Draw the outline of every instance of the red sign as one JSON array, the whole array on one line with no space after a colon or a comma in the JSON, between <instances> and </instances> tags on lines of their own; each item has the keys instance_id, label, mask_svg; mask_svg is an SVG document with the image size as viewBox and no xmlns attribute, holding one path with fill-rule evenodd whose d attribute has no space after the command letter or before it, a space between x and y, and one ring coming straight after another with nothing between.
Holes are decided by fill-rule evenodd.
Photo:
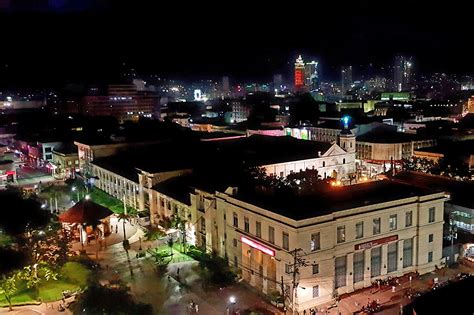
<instances>
[{"instance_id":1,"label":"red sign","mask_svg":"<svg viewBox=\"0 0 474 315\"><path fill-rule=\"evenodd\" d=\"M275 254L274 250L271 249L257 242L243 236L241 236L241 239L242 243L246 244L264 253L273 257Z\"/></svg>"},{"instance_id":2,"label":"red sign","mask_svg":"<svg viewBox=\"0 0 474 315\"><path fill-rule=\"evenodd\" d=\"M398 240L398 235L394 235L390 236L378 239L364 243L358 244L355 245L355 250L368 249L369 249L376 246Z\"/></svg>"}]
</instances>

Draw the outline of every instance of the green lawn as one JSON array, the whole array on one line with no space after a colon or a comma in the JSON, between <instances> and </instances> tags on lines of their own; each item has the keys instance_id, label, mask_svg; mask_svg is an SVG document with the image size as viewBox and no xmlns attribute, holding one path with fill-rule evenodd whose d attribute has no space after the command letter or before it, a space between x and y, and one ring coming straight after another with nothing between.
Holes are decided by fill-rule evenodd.
<instances>
[{"instance_id":1,"label":"green lawn","mask_svg":"<svg viewBox=\"0 0 474 315\"><path fill-rule=\"evenodd\" d=\"M62 268L58 280L52 280L40 283L37 291L33 289L28 289L24 281L18 280L16 285L18 290L17 294L12 297L12 304L15 305L34 303L41 301L45 302L56 301L62 298L62 291L65 290L75 291L81 289L86 285L87 281L91 274L91 271L81 264L76 262L67 262ZM4 297L5 296L0 296L0 306L9 306Z\"/></svg>"},{"instance_id":2,"label":"green lawn","mask_svg":"<svg viewBox=\"0 0 474 315\"><path fill-rule=\"evenodd\" d=\"M119 214L124 212L123 206L123 202L118 199L117 199L103 191L95 187L90 190L90 194L91 200L92 200L97 203L108 208L115 213ZM134 212L134 209L133 209L129 207L126 209L130 212Z\"/></svg>"},{"instance_id":3,"label":"green lawn","mask_svg":"<svg viewBox=\"0 0 474 315\"><path fill-rule=\"evenodd\" d=\"M172 252L173 252L172 260L169 262L171 263L187 261L191 261L195 259L185 254L180 252L181 247L180 244L175 244L174 243ZM158 251L162 251L166 253L167 255L171 253L170 250L169 246L165 245L163 245L155 249Z\"/></svg>"}]
</instances>

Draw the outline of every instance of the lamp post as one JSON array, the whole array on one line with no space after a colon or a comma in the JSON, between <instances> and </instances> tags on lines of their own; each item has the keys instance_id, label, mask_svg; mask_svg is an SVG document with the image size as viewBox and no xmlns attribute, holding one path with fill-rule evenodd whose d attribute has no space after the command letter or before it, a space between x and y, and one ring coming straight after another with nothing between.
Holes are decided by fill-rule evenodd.
<instances>
[{"instance_id":1,"label":"lamp post","mask_svg":"<svg viewBox=\"0 0 474 315\"><path fill-rule=\"evenodd\" d=\"M231 314L234 314L236 301L236 297L234 296L230 296L229 299L229 301L231 305Z\"/></svg>"}]
</instances>

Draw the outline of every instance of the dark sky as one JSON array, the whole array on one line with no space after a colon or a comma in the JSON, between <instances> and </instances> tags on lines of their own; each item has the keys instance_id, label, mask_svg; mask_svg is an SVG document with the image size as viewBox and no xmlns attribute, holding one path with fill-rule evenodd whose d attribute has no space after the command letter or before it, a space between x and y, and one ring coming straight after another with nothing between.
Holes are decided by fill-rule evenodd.
<instances>
[{"instance_id":1,"label":"dark sky","mask_svg":"<svg viewBox=\"0 0 474 315\"><path fill-rule=\"evenodd\" d=\"M240 79L270 80L273 73L289 74L290 64L297 53L315 56L322 64L323 75L330 79L336 78L341 64L381 64L392 63L394 54L401 53L414 55L418 72L444 71L465 74L474 74L472 46L472 4L465 5L460 1L449 1L439 5L424 1L313 1L309 2L283 1L221 1L215 4L198 1L179 1L57 0L0 0L0 72L0 85L56 85L68 81L108 80L115 77L120 65L124 61L144 73L154 73L174 78L194 78L227 75Z\"/></svg>"}]
</instances>

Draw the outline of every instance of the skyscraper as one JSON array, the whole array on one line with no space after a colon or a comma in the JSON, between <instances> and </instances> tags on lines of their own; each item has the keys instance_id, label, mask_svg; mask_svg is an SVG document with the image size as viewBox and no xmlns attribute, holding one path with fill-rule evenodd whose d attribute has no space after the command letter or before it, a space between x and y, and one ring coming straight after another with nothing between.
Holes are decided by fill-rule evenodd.
<instances>
[{"instance_id":1,"label":"skyscraper","mask_svg":"<svg viewBox=\"0 0 474 315\"><path fill-rule=\"evenodd\" d=\"M273 75L273 87L276 92L281 91L283 87L283 79L281 74L277 74Z\"/></svg>"},{"instance_id":2,"label":"skyscraper","mask_svg":"<svg viewBox=\"0 0 474 315\"><path fill-rule=\"evenodd\" d=\"M222 95L225 97L229 97L230 95L230 86L229 77L227 76L223 76L222 79Z\"/></svg>"},{"instance_id":3,"label":"skyscraper","mask_svg":"<svg viewBox=\"0 0 474 315\"><path fill-rule=\"evenodd\" d=\"M295 89L296 91L300 91L304 89L305 79L305 65L301 55L299 55L299 56L296 60L295 64L294 77L294 83Z\"/></svg>"},{"instance_id":4,"label":"skyscraper","mask_svg":"<svg viewBox=\"0 0 474 315\"><path fill-rule=\"evenodd\" d=\"M413 75L413 57L407 57L399 55L395 57L394 72L394 86L397 91L401 91L408 90L412 87L414 73Z\"/></svg>"},{"instance_id":5,"label":"skyscraper","mask_svg":"<svg viewBox=\"0 0 474 315\"><path fill-rule=\"evenodd\" d=\"M341 72L341 90L343 94L344 94L351 89L351 86L353 82L352 75L352 66L343 66Z\"/></svg>"},{"instance_id":6,"label":"skyscraper","mask_svg":"<svg viewBox=\"0 0 474 315\"><path fill-rule=\"evenodd\" d=\"M319 87L319 77L318 66L318 62L313 60L313 61L304 64L305 70L305 81L304 85L308 88L309 91L316 91Z\"/></svg>"}]
</instances>

